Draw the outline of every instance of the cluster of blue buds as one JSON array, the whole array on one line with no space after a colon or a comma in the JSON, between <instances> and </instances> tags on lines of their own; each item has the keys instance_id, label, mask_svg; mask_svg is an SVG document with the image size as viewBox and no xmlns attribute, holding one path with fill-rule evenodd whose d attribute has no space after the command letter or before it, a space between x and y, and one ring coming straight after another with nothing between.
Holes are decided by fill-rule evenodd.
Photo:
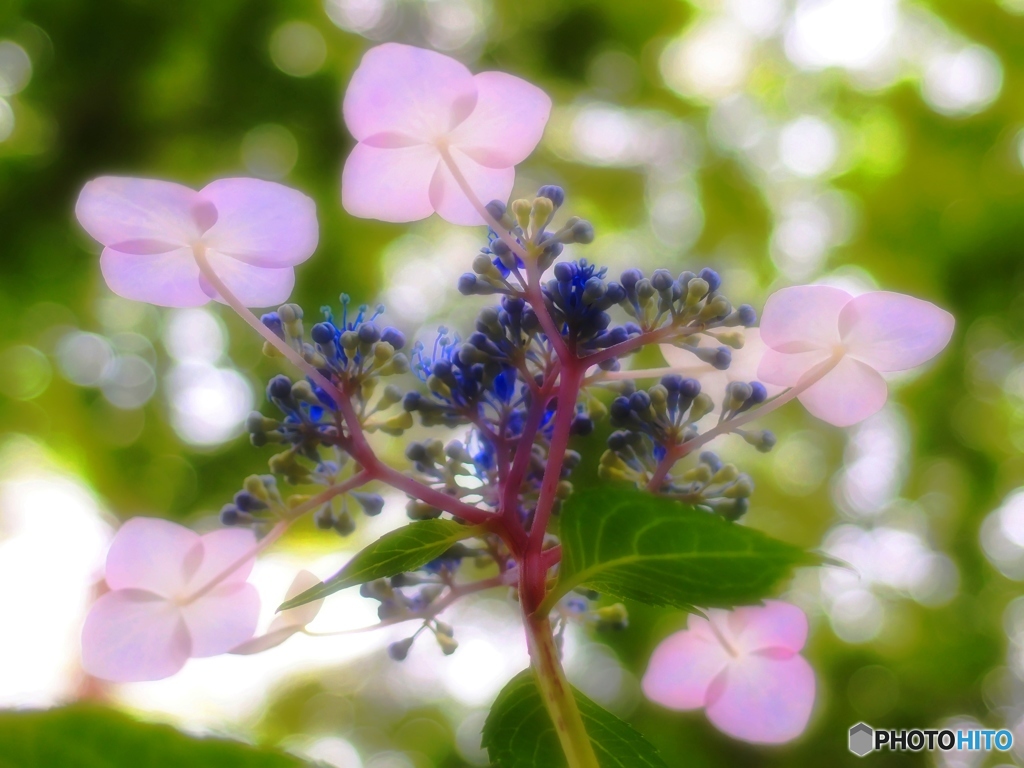
<instances>
[{"instance_id":1,"label":"cluster of blue buds","mask_svg":"<svg viewBox=\"0 0 1024 768\"><path fill-rule=\"evenodd\" d=\"M251 475L244 480L242 489L235 494L232 502L223 506L220 512L220 521L224 526L260 526L281 516L286 509L286 505L280 494L275 477L271 475Z\"/></svg>"}]
</instances>

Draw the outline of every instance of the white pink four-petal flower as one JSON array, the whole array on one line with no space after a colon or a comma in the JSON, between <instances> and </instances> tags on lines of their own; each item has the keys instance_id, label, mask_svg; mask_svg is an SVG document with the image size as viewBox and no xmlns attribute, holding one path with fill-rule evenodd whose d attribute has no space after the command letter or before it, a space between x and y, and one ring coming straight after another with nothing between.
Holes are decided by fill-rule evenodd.
<instances>
[{"instance_id":1,"label":"white pink four-petal flower","mask_svg":"<svg viewBox=\"0 0 1024 768\"><path fill-rule=\"evenodd\" d=\"M221 300L216 289L202 276L195 256L198 248L218 277L243 305L250 307L274 306L287 300L294 285L294 266L307 260L316 249L318 237L315 203L306 195L279 184L256 179L232 178L218 180L197 191L176 183L158 180L107 176L86 183L76 204L76 216L87 232L104 246L100 263L104 279L113 292L125 298L171 307L193 307L207 303L211 298Z\"/></svg>"},{"instance_id":2,"label":"white pink four-petal flower","mask_svg":"<svg viewBox=\"0 0 1024 768\"><path fill-rule=\"evenodd\" d=\"M889 392L881 373L907 370L921 365L939 353L950 341L955 321L950 313L924 300L888 291L869 292L856 297L838 288L822 285L785 288L769 296L760 320L761 338L767 347L757 370L758 378L766 383L792 387L832 365L826 374L799 395L799 399L814 416L837 426L850 426L881 410Z\"/></svg>"},{"instance_id":3,"label":"white pink four-petal flower","mask_svg":"<svg viewBox=\"0 0 1024 768\"><path fill-rule=\"evenodd\" d=\"M550 113L551 99L539 88L519 78L500 72L483 72L474 76L464 65L451 58L429 50L389 42L368 50L354 74L344 97L343 114L348 129L358 142L344 165L342 180L342 205L351 215L393 222L407 222L424 218L435 212L451 223L466 225L483 224L483 218L460 187L445 161L446 156L456 165L480 201L508 200L515 178L514 166L523 161L539 143Z\"/></svg>"},{"instance_id":4,"label":"white pink four-petal flower","mask_svg":"<svg viewBox=\"0 0 1024 768\"><path fill-rule=\"evenodd\" d=\"M806 727L813 707L816 685L813 670L799 653L805 644L808 628L806 617L800 609L785 602L769 600L762 606L743 607L730 611L714 609L706 611L707 619L691 614L686 630L670 635L655 649L642 682L643 691L649 699L673 710L689 710L703 708L712 725L732 737L750 742L771 744L789 741L800 735Z\"/></svg>"},{"instance_id":5,"label":"white pink four-petal flower","mask_svg":"<svg viewBox=\"0 0 1024 768\"><path fill-rule=\"evenodd\" d=\"M253 637L261 605L257 591L247 580L254 560L244 559L257 543L251 530L223 529L202 536L182 526L160 519L140 517L127 521L116 534L107 556L105 579L111 590L99 598L89 612L82 632L82 663L86 672L102 679L123 682L163 679L178 672L189 658L220 655ZM241 561L240 565L209 590L203 590L224 572Z\"/></svg>"}]
</instances>

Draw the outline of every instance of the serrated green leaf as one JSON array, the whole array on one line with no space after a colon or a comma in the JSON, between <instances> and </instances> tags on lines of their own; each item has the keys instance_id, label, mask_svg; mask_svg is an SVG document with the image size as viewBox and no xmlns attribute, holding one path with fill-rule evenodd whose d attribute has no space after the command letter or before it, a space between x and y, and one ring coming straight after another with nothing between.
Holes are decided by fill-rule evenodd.
<instances>
[{"instance_id":1,"label":"serrated green leaf","mask_svg":"<svg viewBox=\"0 0 1024 768\"><path fill-rule=\"evenodd\" d=\"M142 723L114 710L87 705L76 705L47 711L18 711L0 712L0 768L182 768L300 768L309 764L295 757L223 739L190 737L168 726Z\"/></svg>"},{"instance_id":2,"label":"serrated green leaf","mask_svg":"<svg viewBox=\"0 0 1024 768\"><path fill-rule=\"evenodd\" d=\"M436 519L415 522L386 534L359 552L334 576L287 601L279 607L279 611L293 608L324 597L346 588L416 569L441 555L458 541L478 535L482 532L479 527L464 525L451 520Z\"/></svg>"},{"instance_id":3,"label":"serrated green leaf","mask_svg":"<svg viewBox=\"0 0 1024 768\"><path fill-rule=\"evenodd\" d=\"M560 517L562 556L558 586L544 608L572 589L583 585L618 599L630 599L653 605L667 605L689 610L695 607L726 607L754 603L770 595L775 585L797 566L817 564L820 558L747 527L675 501L626 488L598 488L571 496L565 504Z\"/></svg>"},{"instance_id":4,"label":"serrated green leaf","mask_svg":"<svg viewBox=\"0 0 1024 768\"><path fill-rule=\"evenodd\" d=\"M566 761L553 725L544 705L532 671L526 670L512 679L498 695L485 722L482 735L482 744L496 768L566 768ZM601 768L668 768L657 751L639 732L573 688L573 693Z\"/></svg>"}]
</instances>

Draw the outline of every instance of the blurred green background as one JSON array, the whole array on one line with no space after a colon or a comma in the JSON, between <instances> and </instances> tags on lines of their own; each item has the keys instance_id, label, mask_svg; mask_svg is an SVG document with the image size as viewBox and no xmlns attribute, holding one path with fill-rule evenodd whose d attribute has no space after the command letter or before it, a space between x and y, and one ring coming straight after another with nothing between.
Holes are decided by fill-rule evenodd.
<instances>
[{"instance_id":1,"label":"blurred green background","mask_svg":"<svg viewBox=\"0 0 1024 768\"><path fill-rule=\"evenodd\" d=\"M71 498L94 520L153 513L202 524L267 457L240 437L240 424L275 367L243 324L223 309L172 314L115 299L99 278L96 249L72 218L75 195L88 178L109 173L172 179L198 187L224 175L258 175L301 188L318 203L322 241L317 255L300 269L295 299L311 312L346 291L358 302L383 300L405 330L468 323L479 303L458 298L453 282L468 266L483 234L434 220L406 227L355 220L340 209L339 170L352 141L340 122L340 98L360 55L376 41L399 40L448 51L475 68L500 68L536 82L554 97L555 110L542 147L519 170L517 193L530 194L540 182L565 185L568 211L593 220L599 240L577 254L611 267L719 268L730 299L760 305L774 287L822 279L857 291L878 287L914 294L952 310L959 324L952 345L927 372L900 380L887 410L858 428L836 431L794 407L771 419L780 444L771 456L722 447L759 481L748 522L787 540L832 552L859 572L802 573L786 594L813 617L808 656L820 679L819 701L807 734L788 747L756 749L724 738L698 714L670 713L640 701L636 683L657 640L683 625L683 617L634 606L628 631L578 641L598 697L644 732L673 766L854 764L845 733L854 722L907 728L973 721L1016 730L1024 714L1024 603L1015 602L1024 573L1024 257L1024 1L988 0L642 0L308 0L5 0L0 3L0 384L0 604L13 629L0 644L0 706L52 705L80 697L108 700L138 715L288 748L337 766L479 766L473 735L486 703L409 669L417 663L445 676L439 652L395 666L376 648L352 660L275 678L243 712L225 690L213 715L180 691L150 686L142 695L104 689L76 672L73 640L93 565L67 516ZM876 765L999 765L1017 754L931 756L873 754ZM25 600L18 583L48 552L65 553L47 567L47 597ZM323 556L340 544L300 530L293 545ZM593 479L601 435L578 447L589 455L579 483ZM39 634L52 616L64 638L50 644Z\"/></svg>"}]
</instances>

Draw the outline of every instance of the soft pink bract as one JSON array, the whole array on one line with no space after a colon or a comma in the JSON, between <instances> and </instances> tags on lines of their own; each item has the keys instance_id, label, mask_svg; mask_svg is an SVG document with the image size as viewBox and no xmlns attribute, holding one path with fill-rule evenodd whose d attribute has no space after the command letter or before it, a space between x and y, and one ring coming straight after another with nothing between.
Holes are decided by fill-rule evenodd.
<instances>
[{"instance_id":1,"label":"soft pink bract","mask_svg":"<svg viewBox=\"0 0 1024 768\"><path fill-rule=\"evenodd\" d=\"M735 738L755 743L775 744L793 740L805 730L814 702L816 686L813 670L800 654L807 637L807 619L800 609L787 603L770 600L762 606L744 607L733 610L707 610L708 620L693 614L689 617L687 629L669 636L655 649L642 682L643 691L649 699L671 709L688 710L703 707L710 722L723 732Z\"/></svg>"},{"instance_id":2,"label":"soft pink bract","mask_svg":"<svg viewBox=\"0 0 1024 768\"><path fill-rule=\"evenodd\" d=\"M839 360L821 379L799 395L800 400L814 416L837 426L850 426L879 411L887 399L887 384L879 373L906 370L919 366L939 353L950 341L955 321L951 314L928 302L901 294L883 291L872 292L855 297L836 287L812 285L787 288L770 295L761 318L761 337L767 346L757 372L761 381L788 387L798 385L803 377L834 358Z\"/></svg>"},{"instance_id":3,"label":"soft pink bract","mask_svg":"<svg viewBox=\"0 0 1024 768\"><path fill-rule=\"evenodd\" d=\"M232 649L231 653L239 655L251 655L271 649L281 644L293 635L303 631L307 625L315 619L323 605L323 598L277 613L264 633ZM320 584L321 580L309 571L303 570L296 575L285 596L285 600L290 600L305 591Z\"/></svg>"},{"instance_id":4,"label":"soft pink bract","mask_svg":"<svg viewBox=\"0 0 1024 768\"><path fill-rule=\"evenodd\" d=\"M82 635L82 663L87 674L119 683L167 678L181 669L188 658L221 655L252 637L256 628L260 603L256 589L246 581L254 563L251 558L206 593L192 600L197 591L251 552L256 542L251 531L238 529L220 530L201 536L186 528L164 520L139 517L127 521L114 537L106 561L106 581L111 590L96 601L86 619Z\"/></svg>"},{"instance_id":5,"label":"soft pink bract","mask_svg":"<svg viewBox=\"0 0 1024 768\"><path fill-rule=\"evenodd\" d=\"M368 50L353 76L342 104L345 123L358 143L346 161L342 176L342 200L345 210L356 216L394 222L421 220L435 212L453 224L476 225L484 220L457 184L441 153L448 152L481 202L506 201L514 185L515 165L523 161L539 143L551 110L551 101L543 91L521 79L496 71L474 75L457 60L432 51L395 43L387 43Z\"/></svg>"},{"instance_id":6,"label":"soft pink bract","mask_svg":"<svg viewBox=\"0 0 1024 768\"><path fill-rule=\"evenodd\" d=\"M294 266L311 257L319 239L314 201L306 195L277 183L247 178L220 179L198 191L167 181L106 176L86 183L76 204L76 216L87 232L104 246L100 265L106 283L114 293L126 298L168 307L195 307L221 297L200 273L195 254L198 248L205 254L214 272L246 307L270 307L286 302L294 285Z\"/></svg>"}]
</instances>

